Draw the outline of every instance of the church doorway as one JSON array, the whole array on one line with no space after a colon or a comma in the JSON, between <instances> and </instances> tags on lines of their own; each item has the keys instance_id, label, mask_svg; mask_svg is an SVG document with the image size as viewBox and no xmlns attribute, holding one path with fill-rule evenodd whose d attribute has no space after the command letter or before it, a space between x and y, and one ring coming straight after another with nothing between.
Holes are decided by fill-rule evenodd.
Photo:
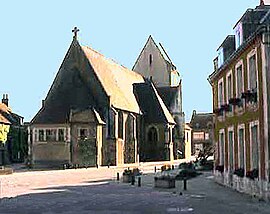
<instances>
[{"instance_id":1,"label":"church doorway","mask_svg":"<svg viewBox=\"0 0 270 214\"><path fill-rule=\"evenodd\" d=\"M78 153L79 165L89 167L98 165L97 164L97 153L96 138L90 138L86 139L82 139L78 141Z\"/></svg>"},{"instance_id":2,"label":"church doorway","mask_svg":"<svg viewBox=\"0 0 270 214\"><path fill-rule=\"evenodd\" d=\"M157 149L158 145L158 132L156 128L155 127L151 127L148 131L147 135L148 149L147 159L151 161L158 160L158 147Z\"/></svg>"}]
</instances>

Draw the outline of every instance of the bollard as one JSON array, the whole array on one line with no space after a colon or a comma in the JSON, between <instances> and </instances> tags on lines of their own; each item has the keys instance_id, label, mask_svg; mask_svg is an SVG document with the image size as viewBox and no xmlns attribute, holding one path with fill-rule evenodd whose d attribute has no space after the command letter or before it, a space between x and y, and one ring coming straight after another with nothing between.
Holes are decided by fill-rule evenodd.
<instances>
[{"instance_id":1,"label":"bollard","mask_svg":"<svg viewBox=\"0 0 270 214\"><path fill-rule=\"evenodd\" d=\"M182 189L187 190L187 179L185 177L183 181L184 185L184 188Z\"/></svg>"},{"instance_id":2,"label":"bollard","mask_svg":"<svg viewBox=\"0 0 270 214\"><path fill-rule=\"evenodd\" d=\"M138 187L141 187L141 177L138 177Z\"/></svg>"},{"instance_id":3,"label":"bollard","mask_svg":"<svg viewBox=\"0 0 270 214\"><path fill-rule=\"evenodd\" d=\"M172 165L172 170L174 170L174 165Z\"/></svg>"},{"instance_id":4,"label":"bollard","mask_svg":"<svg viewBox=\"0 0 270 214\"><path fill-rule=\"evenodd\" d=\"M135 177L136 176L132 175L131 180L131 185L134 185L135 183Z\"/></svg>"},{"instance_id":5,"label":"bollard","mask_svg":"<svg viewBox=\"0 0 270 214\"><path fill-rule=\"evenodd\" d=\"M154 172L158 171L157 170L156 166L155 165Z\"/></svg>"},{"instance_id":6,"label":"bollard","mask_svg":"<svg viewBox=\"0 0 270 214\"><path fill-rule=\"evenodd\" d=\"M119 172L117 172L117 181L121 180L120 179Z\"/></svg>"}]
</instances>

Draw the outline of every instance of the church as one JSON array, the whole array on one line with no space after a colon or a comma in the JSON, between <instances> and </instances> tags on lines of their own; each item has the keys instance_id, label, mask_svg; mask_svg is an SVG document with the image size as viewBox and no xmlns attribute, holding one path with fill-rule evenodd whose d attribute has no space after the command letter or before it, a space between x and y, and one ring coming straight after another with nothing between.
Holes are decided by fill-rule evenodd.
<instances>
[{"instance_id":1,"label":"church","mask_svg":"<svg viewBox=\"0 0 270 214\"><path fill-rule=\"evenodd\" d=\"M55 78L40 109L31 121L28 128L30 134L28 139L30 160L33 165L40 165L52 167L64 164L76 164L80 166L92 166L113 165L117 166L142 161L162 161L174 159L173 129L177 124L168 107L168 103L164 102L162 98L161 88L156 87L155 79L139 73L136 64L134 71L116 63L89 47L81 45L77 39L78 28L74 28L74 37Z\"/></svg>"},{"instance_id":2,"label":"church","mask_svg":"<svg viewBox=\"0 0 270 214\"><path fill-rule=\"evenodd\" d=\"M150 35L146 43L138 57L132 70L138 73L147 78L150 78L155 86L160 96L173 117L176 124L173 130L173 151L175 159L185 158L185 141L184 137L185 127L185 116L182 107L182 80L179 72L167 53L161 43L156 43L151 35Z\"/></svg>"}]
</instances>

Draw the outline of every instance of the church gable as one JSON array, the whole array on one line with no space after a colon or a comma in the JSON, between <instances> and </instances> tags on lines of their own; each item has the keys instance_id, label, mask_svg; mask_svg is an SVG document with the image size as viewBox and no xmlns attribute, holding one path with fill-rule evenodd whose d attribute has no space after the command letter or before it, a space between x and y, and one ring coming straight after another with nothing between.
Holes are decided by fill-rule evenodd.
<instances>
[{"instance_id":1,"label":"church gable","mask_svg":"<svg viewBox=\"0 0 270 214\"><path fill-rule=\"evenodd\" d=\"M106 102L106 96L95 76L84 55L77 40L73 40L73 41L58 72L43 104L41 109L31 122L32 123L37 124L64 123L68 122L69 114L71 109L85 109L89 107L96 107L100 106Z\"/></svg>"},{"instance_id":2,"label":"church gable","mask_svg":"<svg viewBox=\"0 0 270 214\"><path fill-rule=\"evenodd\" d=\"M133 65L133 70L139 73L147 78L151 77L153 81L157 87L166 86L177 85L177 76L175 76L175 73L179 75L180 74L176 71L176 67L173 64L167 53L165 51L161 44L157 45L153 39L150 35L137 60L136 61L134 67Z\"/></svg>"}]
</instances>

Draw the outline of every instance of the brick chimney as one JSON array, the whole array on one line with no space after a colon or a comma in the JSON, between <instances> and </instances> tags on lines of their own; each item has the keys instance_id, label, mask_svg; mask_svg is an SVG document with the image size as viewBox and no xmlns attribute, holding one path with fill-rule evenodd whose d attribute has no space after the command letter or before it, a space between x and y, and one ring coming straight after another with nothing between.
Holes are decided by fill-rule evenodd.
<instances>
[{"instance_id":1,"label":"brick chimney","mask_svg":"<svg viewBox=\"0 0 270 214\"><path fill-rule=\"evenodd\" d=\"M269 5L270 5L270 0L260 0L260 6Z\"/></svg>"},{"instance_id":2,"label":"brick chimney","mask_svg":"<svg viewBox=\"0 0 270 214\"><path fill-rule=\"evenodd\" d=\"M9 99L8 98L8 94L3 94L2 103L4 103L7 107L8 105Z\"/></svg>"}]
</instances>

